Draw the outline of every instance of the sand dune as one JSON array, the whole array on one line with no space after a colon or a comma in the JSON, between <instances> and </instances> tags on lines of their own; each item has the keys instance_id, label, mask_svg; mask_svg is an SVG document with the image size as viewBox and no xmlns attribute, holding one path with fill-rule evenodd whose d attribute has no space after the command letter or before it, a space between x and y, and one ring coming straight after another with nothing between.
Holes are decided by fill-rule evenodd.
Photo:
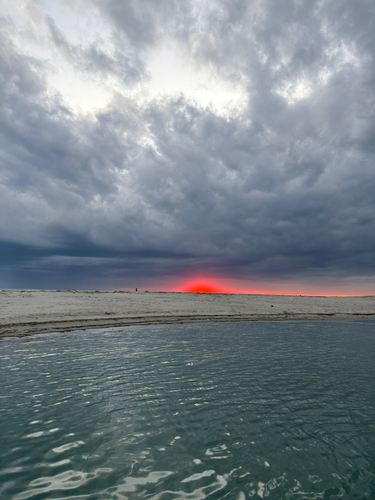
<instances>
[{"instance_id":1,"label":"sand dune","mask_svg":"<svg viewBox=\"0 0 375 500\"><path fill-rule=\"evenodd\" d=\"M218 321L291 320L326 320L375 319L375 296L357 297L319 297L252 295L202 294L152 292L146 293L116 292L36 291L11 291L1 290L0 295L0 336L21 336L45 332L68 331L77 329L98 328L139 324L152 324Z\"/></svg>"}]
</instances>

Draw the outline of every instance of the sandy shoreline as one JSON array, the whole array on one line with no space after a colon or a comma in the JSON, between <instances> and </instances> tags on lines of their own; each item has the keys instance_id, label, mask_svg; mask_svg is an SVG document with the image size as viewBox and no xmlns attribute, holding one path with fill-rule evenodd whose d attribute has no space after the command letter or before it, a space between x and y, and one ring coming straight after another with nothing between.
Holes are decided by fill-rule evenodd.
<instances>
[{"instance_id":1,"label":"sandy shoreline","mask_svg":"<svg viewBox=\"0 0 375 500\"><path fill-rule=\"evenodd\" d=\"M269 320L275 321L290 320L336 320L375 319L375 296L357 297L315 297L293 296L207 294L192 294L153 292L146 293L116 292L110 293L100 292L50 291L10 291L0 290L0 336L23 336L39 333L113 327L141 324L161 324L218 321L246 321Z\"/></svg>"}]
</instances>

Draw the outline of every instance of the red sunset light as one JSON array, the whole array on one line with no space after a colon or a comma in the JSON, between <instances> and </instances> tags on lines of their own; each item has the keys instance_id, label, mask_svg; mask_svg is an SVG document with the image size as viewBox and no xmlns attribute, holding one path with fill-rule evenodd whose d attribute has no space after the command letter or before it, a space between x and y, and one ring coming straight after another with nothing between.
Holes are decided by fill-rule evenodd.
<instances>
[{"instance_id":1,"label":"red sunset light","mask_svg":"<svg viewBox=\"0 0 375 500\"><path fill-rule=\"evenodd\" d=\"M179 292L196 293L233 293L233 291L226 288L220 284L211 279L203 278L199 278L195 279L192 279L182 285L178 289Z\"/></svg>"},{"instance_id":2,"label":"red sunset light","mask_svg":"<svg viewBox=\"0 0 375 500\"><path fill-rule=\"evenodd\" d=\"M169 290L177 292L207 294L249 294L260 295L299 296L351 296L357 294L346 294L341 290L336 290L332 287L321 290L317 287L309 287L300 283L295 284L287 283L278 283L265 286L258 282L249 284L245 283L242 284L235 280L220 276L216 277L207 276L198 276L187 278L180 278L177 283L175 282L168 287Z\"/></svg>"}]
</instances>

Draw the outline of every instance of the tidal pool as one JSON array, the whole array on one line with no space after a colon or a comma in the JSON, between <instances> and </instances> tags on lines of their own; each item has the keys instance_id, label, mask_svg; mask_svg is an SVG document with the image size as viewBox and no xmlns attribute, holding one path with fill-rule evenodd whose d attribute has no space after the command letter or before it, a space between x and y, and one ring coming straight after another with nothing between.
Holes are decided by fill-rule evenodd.
<instances>
[{"instance_id":1,"label":"tidal pool","mask_svg":"<svg viewBox=\"0 0 375 500\"><path fill-rule=\"evenodd\" d=\"M292 322L214 323L197 325L138 326L108 330L41 335L22 339L0 338L0 499L146 499L176 500L225 499L244 500L248 498L291 499L339 498L356 499L375 498L375 322Z\"/></svg>"}]
</instances>

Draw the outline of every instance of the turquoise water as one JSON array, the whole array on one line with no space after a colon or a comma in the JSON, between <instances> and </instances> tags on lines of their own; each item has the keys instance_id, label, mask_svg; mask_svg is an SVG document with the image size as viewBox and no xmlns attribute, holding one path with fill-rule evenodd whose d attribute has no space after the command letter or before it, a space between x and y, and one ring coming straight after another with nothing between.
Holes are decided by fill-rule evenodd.
<instances>
[{"instance_id":1,"label":"turquoise water","mask_svg":"<svg viewBox=\"0 0 375 500\"><path fill-rule=\"evenodd\" d=\"M288 499L340 498L355 499L375 498L375 322L294 322L276 323L258 322L123 328L110 331L42 335L21 339L1 339L0 347L0 499L162 499L228 499L243 500L249 498Z\"/></svg>"}]
</instances>

